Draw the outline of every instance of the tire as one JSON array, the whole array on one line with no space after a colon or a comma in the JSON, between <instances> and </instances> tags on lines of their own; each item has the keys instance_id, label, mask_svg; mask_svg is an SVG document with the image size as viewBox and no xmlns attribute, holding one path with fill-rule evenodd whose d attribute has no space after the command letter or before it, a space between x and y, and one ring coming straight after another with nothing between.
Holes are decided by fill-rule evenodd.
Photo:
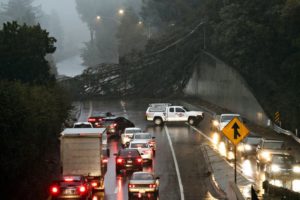
<instances>
[{"instance_id":1,"label":"tire","mask_svg":"<svg viewBox=\"0 0 300 200\"><path fill-rule=\"evenodd\" d=\"M155 125L157 125L161 126L163 123L163 122L162 118L158 117L155 117L157 118L153 118L155 119L153 120Z\"/></svg>"},{"instance_id":2,"label":"tire","mask_svg":"<svg viewBox=\"0 0 300 200\"><path fill-rule=\"evenodd\" d=\"M195 117L191 117L188 119L188 123L191 125L195 125L197 120L196 119Z\"/></svg>"}]
</instances>

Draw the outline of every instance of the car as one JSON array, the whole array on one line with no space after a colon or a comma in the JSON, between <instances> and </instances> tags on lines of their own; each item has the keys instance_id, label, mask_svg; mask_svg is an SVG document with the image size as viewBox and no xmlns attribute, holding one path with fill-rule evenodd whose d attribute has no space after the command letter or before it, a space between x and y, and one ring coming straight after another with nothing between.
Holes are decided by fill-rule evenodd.
<instances>
[{"instance_id":1,"label":"car","mask_svg":"<svg viewBox=\"0 0 300 200\"><path fill-rule=\"evenodd\" d=\"M292 178L299 177L300 173L300 168L299 164L297 164L295 159L292 155L284 153L275 153L271 155L271 158L269 162L267 162L266 166L266 170L265 172L266 178L272 179L276 178L277 179L288 179Z\"/></svg>"},{"instance_id":2,"label":"car","mask_svg":"<svg viewBox=\"0 0 300 200\"><path fill-rule=\"evenodd\" d=\"M124 132L125 128L131 127L135 127L134 123L124 117L119 117L113 116L115 117L107 117L103 119L103 126L107 128L107 131L108 135L120 136L123 132Z\"/></svg>"},{"instance_id":3,"label":"car","mask_svg":"<svg viewBox=\"0 0 300 200\"><path fill-rule=\"evenodd\" d=\"M156 150L156 144L155 137L150 133L144 132L146 133L135 133L132 138L132 141L137 140L147 140L147 141L149 145L152 149L153 150L153 154L155 154Z\"/></svg>"},{"instance_id":4,"label":"car","mask_svg":"<svg viewBox=\"0 0 300 200\"><path fill-rule=\"evenodd\" d=\"M243 123L242 116L241 118L240 114L232 113L223 113L225 114L217 115L216 115L214 120L212 120L212 130L214 130L218 132L222 131L223 128L235 117L237 117L241 123L242 121Z\"/></svg>"},{"instance_id":5,"label":"car","mask_svg":"<svg viewBox=\"0 0 300 200\"><path fill-rule=\"evenodd\" d=\"M121 143L123 147L127 147L132 138L135 133L140 133L142 132L141 128L135 127L131 127L129 128L125 128L124 132L125 133L121 134Z\"/></svg>"},{"instance_id":6,"label":"car","mask_svg":"<svg viewBox=\"0 0 300 200\"><path fill-rule=\"evenodd\" d=\"M256 158L257 168L260 169L264 169L266 163L267 164L271 159L271 155L275 153L290 153L288 152L292 149L288 148L286 148L285 142L281 140L271 139L262 139L260 144L257 146L256 153Z\"/></svg>"},{"instance_id":7,"label":"car","mask_svg":"<svg viewBox=\"0 0 300 200\"><path fill-rule=\"evenodd\" d=\"M251 133L250 134L250 135L245 138L240 144L238 144L237 148L238 152L241 157L255 156L256 155L256 151L257 147L261 142L263 138L259 136L255 135Z\"/></svg>"},{"instance_id":8,"label":"car","mask_svg":"<svg viewBox=\"0 0 300 200\"><path fill-rule=\"evenodd\" d=\"M153 151L149 144L148 145L148 140L142 139L138 139L140 140L134 140L130 142L128 148L130 149L134 149L138 150L142 157L144 162L149 162L147 163L152 164L153 156Z\"/></svg>"},{"instance_id":9,"label":"car","mask_svg":"<svg viewBox=\"0 0 300 200\"><path fill-rule=\"evenodd\" d=\"M116 173L117 175L121 173L122 170L129 171L142 171L143 169L143 159L141 156L141 155L137 149L120 149L119 152L114 154L117 157L115 158L116 164Z\"/></svg>"},{"instance_id":10,"label":"car","mask_svg":"<svg viewBox=\"0 0 300 200\"><path fill-rule=\"evenodd\" d=\"M93 128L93 125L89 122L76 122L75 124L74 122L73 128Z\"/></svg>"},{"instance_id":11,"label":"car","mask_svg":"<svg viewBox=\"0 0 300 200\"><path fill-rule=\"evenodd\" d=\"M114 116L111 112L105 112L107 113L102 113L95 115L91 116L88 118L88 122L92 123L94 127L101 127L103 126L102 123L104 119L104 118Z\"/></svg>"},{"instance_id":12,"label":"car","mask_svg":"<svg viewBox=\"0 0 300 200\"><path fill-rule=\"evenodd\" d=\"M157 199L159 195L159 177L155 177L151 172L134 172L131 177L128 184L128 198L129 200L134 198L135 197L141 198L143 197L147 197L147 199Z\"/></svg>"},{"instance_id":13,"label":"car","mask_svg":"<svg viewBox=\"0 0 300 200\"><path fill-rule=\"evenodd\" d=\"M64 175L57 180L53 181L51 185L50 186L50 195L52 200L63 199L74 199L87 200L92 198L92 188L88 181L84 176L80 175Z\"/></svg>"}]
</instances>

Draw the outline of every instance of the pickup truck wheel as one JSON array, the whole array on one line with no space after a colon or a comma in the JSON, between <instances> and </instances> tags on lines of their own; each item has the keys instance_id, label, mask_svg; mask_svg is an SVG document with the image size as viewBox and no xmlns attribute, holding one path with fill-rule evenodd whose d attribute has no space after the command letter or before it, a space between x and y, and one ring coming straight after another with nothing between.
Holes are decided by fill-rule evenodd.
<instances>
[{"instance_id":1,"label":"pickup truck wheel","mask_svg":"<svg viewBox=\"0 0 300 200\"><path fill-rule=\"evenodd\" d=\"M154 124L157 125L162 125L163 123L162 119L160 117L156 117L155 119L154 117Z\"/></svg>"},{"instance_id":2,"label":"pickup truck wheel","mask_svg":"<svg viewBox=\"0 0 300 200\"><path fill-rule=\"evenodd\" d=\"M188 123L191 125L195 125L196 123L196 118L195 117L191 117L188 119Z\"/></svg>"}]
</instances>

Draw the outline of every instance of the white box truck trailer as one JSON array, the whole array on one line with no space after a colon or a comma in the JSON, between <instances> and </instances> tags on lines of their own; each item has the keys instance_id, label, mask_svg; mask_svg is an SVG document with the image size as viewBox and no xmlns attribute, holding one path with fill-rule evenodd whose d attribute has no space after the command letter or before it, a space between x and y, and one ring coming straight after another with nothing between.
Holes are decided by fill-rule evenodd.
<instances>
[{"instance_id":1,"label":"white box truck trailer","mask_svg":"<svg viewBox=\"0 0 300 200\"><path fill-rule=\"evenodd\" d=\"M103 155L103 149L102 138L106 133L106 128L67 128L62 131L60 138L61 164L62 175L84 175L89 181L93 187L94 190L104 190L104 176L106 172L107 168L107 162L105 162L105 155Z\"/></svg>"}]
</instances>

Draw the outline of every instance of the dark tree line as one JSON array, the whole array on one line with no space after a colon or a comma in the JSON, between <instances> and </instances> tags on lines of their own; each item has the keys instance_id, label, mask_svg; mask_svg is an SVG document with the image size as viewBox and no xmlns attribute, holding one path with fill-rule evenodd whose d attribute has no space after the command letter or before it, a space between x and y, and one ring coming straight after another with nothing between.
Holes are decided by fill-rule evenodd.
<instances>
[{"instance_id":1,"label":"dark tree line","mask_svg":"<svg viewBox=\"0 0 300 200\"><path fill-rule=\"evenodd\" d=\"M57 171L57 166L59 166L58 139L58 135L71 107L70 102L62 89L57 85L53 76L50 72L50 68L48 63L45 58L45 54L52 54L55 50L54 44L55 38L50 37L47 31L43 30L39 25L29 26L25 24L20 25L16 22L6 22L0 32L0 128L1 132L0 137L0 144L2 152L0 156L0 171L2 172L1 185L6 187L4 192L2 189L2 195L11 199L46 199L48 193L47 188Z\"/></svg>"}]
</instances>

